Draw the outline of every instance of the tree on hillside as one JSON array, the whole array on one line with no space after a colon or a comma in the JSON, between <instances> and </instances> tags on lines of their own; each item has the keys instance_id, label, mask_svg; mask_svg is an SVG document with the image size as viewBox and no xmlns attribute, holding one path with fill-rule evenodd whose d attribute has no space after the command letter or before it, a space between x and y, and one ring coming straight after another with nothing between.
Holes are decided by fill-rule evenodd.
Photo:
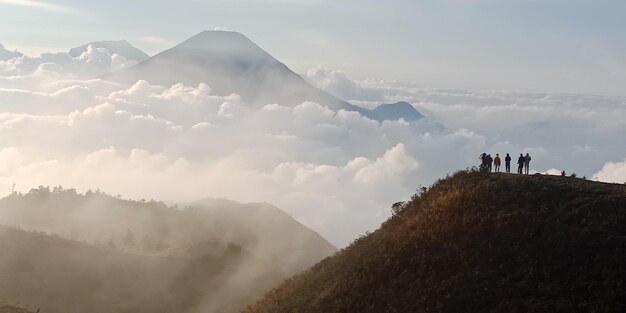
<instances>
[{"instance_id":1,"label":"tree on hillside","mask_svg":"<svg viewBox=\"0 0 626 313\"><path fill-rule=\"evenodd\" d=\"M157 252L161 252L165 250L169 247L163 240L159 240L154 247L154 250Z\"/></svg>"},{"instance_id":2,"label":"tree on hillside","mask_svg":"<svg viewBox=\"0 0 626 313\"><path fill-rule=\"evenodd\" d=\"M152 238L146 235L143 238L141 241L141 247L144 252L153 252L155 249L155 244Z\"/></svg>"},{"instance_id":3,"label":"tree on hillside","mask_svg":"<svg viewBox=\"0 0 626 313\"><path fill-rule=\"evenodd\" d=\"M117 247L116 243L115 243L114 239L110 239L107 244L107 248L114 249L118 248Z\"/></svg>"},{"instance_id":4,"label":"tree on hillside","mask_svg":"<svg viewBox=\"0 0 626 313\"><path fill-rule=\"evenodd\" d=\"M135 235L129 228L126 233L122 238L122 244L128 248L134 248L136 244Z\"/></svg>"}]
</instances>

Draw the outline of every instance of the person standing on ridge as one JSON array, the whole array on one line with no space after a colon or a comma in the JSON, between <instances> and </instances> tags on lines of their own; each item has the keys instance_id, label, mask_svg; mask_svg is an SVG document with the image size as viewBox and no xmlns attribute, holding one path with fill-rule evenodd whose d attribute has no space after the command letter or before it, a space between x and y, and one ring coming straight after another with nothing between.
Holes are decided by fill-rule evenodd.
<instances>
[{"instance_id":1,"label":"person standing on ridge","mask_svg":"<svg viewBox=\"0 0 626 313\"><path fill-rule=\"evenodd\" d=\"M480 161L481 159L480 169L486 169L487 167L487 157L486 153L482 153L479 157Z\"/></svg>"},{"instance_id":2,"label":"person standing on ridge","mask_svg":"<svg viewBox=\"0 0 626 313\"><path fill-rule=\"evenodd\" d=\"M495 170L495 172L499 172L501 163L501 158L500 160L499 154L496 154L496 156L494 160Z\"/></svg>"},{"instance_id":3,"label":"person standing on ridge","mask_svg":"<svg viewBox=\"0 0 626 313\"><path fill-rule=\"evenodd\" d=\"M487 159L489 172L492 172L493 160L493 159L490 154L488 154Z\"/></svg>"},{"instance_id":4,"label":"person standing on ridge","mask_svg":"<svg viewBox=\"0 0 626 313\"><path fill-rule=\"evenodd\" d=\"M505 159L505 161L506 173L510 173L510 168L511 158L507 152Z\"/></svg>"},{"instance_id":5,"label":"person standing on ridge","mask_svg":"<svg viewBox=\"0 0 626 313\"><path fill-rule=\"evenodd\" d=\"M531 159L531 157L528 152L524 158L524 162L525 174L528 175L529 173L529 166Z\"/></svg>"},{"instance_id":6,"label":"person standing on ridge","mask_svg":"<svg viewBox=\"0 0 626 313\"><path fill-rule=\"evenodd\" d=\"M522 174L523 173L523 169L525 162L525 158L523 154L524 153L520 153L517 164L518 164L518 174Z\"/></svg>"}]
</instances>

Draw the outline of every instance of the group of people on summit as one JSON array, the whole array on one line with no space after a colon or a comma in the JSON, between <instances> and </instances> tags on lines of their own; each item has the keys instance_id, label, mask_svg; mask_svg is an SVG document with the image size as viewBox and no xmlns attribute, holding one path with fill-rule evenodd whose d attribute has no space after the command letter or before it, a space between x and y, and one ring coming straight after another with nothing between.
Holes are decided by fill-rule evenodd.
<instances>
[{"instance_id":1,"label":"group of people on summit","mask_svg":"<svg viewBox=\"0 0 626 313\"><path fill-rule=\"evenodd\" d=\"M494 159L490 154L482 153L479 158L481 161L480 167L491 172L500 172L501 159L498 153L496 156ZM527 152L525 156L521 152L517 162L518 166L518 174L529 174L529 165L531 160L531 156ZM507 153L505 159L504 157L506 173L510 173L510 168L512 157Z\"/></svg>"}]
</instances>

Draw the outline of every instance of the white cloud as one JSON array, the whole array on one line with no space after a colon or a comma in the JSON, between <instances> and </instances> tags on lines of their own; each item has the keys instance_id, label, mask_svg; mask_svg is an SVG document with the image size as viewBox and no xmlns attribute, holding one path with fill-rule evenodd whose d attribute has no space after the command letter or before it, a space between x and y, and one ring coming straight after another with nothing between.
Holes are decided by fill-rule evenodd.
<instances>
[{"instance_id":1,"label":"white cloud","mask_svg":"<svg viewBox=\"0 0 626 313\"><path fill-rule=\"evenodd\" d=\"M316 68L307 73L308 80L324 89L342 94L349 99L362 99L357 97L363 90L377 95L364 99L384 99L369 104L373 105L382 102L408 101L415 105L421 113L432 119L438 120L450 129L466 129L486 137L485 145L488 150L512 154L529 152L537 157L532 160L537 171L542 172L554 167L562 168L569 172L583 173L589 176L602 164L611 159L622 158L624 154L623 148L615 143L622 141L621 134L626 133L626 98L571 94L532 93L509 91L467 91L421 87L414 84L369 79L360 82L335 71ZM338 83L346 80L350 83Z\"/></svg>"},{"instance_id":2,"label":"white cloud","mask_svg":"<svg viewBox=\"0 0 626 313\"><path fill-rule=\"evenodd\" d=\"M157 86L145 80L126 86L95 79L82 80L87 73L110 70L116 65L115 56L93 47L75 59L63 54L44 54L39 59L22 56L1 64L9 75L0 78L0 140L5 148L0 151L0 193L8 193L14 182L21 191L40 185L60 185L82 189L95 188L129 197L181 201L188 201L208 196L230 198L241 201L265 201L276 204L338 245L343 245L365 231L375 229L389 214L389 204L408 198L419 185L427 185L450 172L475 165L481 152L517 155L528 152L533 156L532 171L556 174L561 169L589 177L608 160L621 160L624 156L621 134L626 133L626 102L621 98L574 95L487 91L464 91L427 88L405 83L375 80L357 81L340 72L318 69L309 72L306 78L328 89L372 105L403 100L413 103L428 119L416 122L388 121L381 123L367 119L354 112L333 112L319 103L309 102L287 106L268 104L257 110L251 109L239 95L216 96L207 84ZM597 176L610 179L609 173L619 173L624 163L610 163ZM448 128L436 127L437 120Z\"/></svg>"},{"instance_id":3,"label":"white cloud","mask_svg":"<svg viewBox=\"0 0 626 313\"><path fill-rule=\"evenodd\" d=\"M623 162L609 162L604 165L601 170L593 175L593 178L601 181L615 183L626 183L626 158Z\"/></svg>"},{"instance_id":4,"label":"white cloud","mask_svg":"<svg viewBox=\"0 0 626 313\"><path fill-rule=\"evenodd\" d=\"M2 64L1 60L2 61L7 61L17 57L19 57L23 55L22 53L16 50L12 51L7 49L0 43L0 67Z\"/></svg>"},{"instance_id":5,"label":"white cloud","mask_svg":"<svg viewBox=\"0 0 626 313\"><path fill-rule=\"evenodd\" d=\"M23 97L10 96L31 108L0 115L0 139L24 157L19 163L6 161L4 187L15 181L20 189L40 185L62 185L80 188L96 188L135 197L185 201L207 196L222 196L245 201L267 201L280 205L299 219L321 231L336 243L346 243L358 232L374 228L387 213L388 201L408 196L414 188L406 180L416 180L417 162L402 142L414 139L417 126L400 121L380 124L352 112L334 112L316 103L306 102L292 108L269 104L259 111L249 110L238 95L214 96L208 85L159 87L144 81L106 93L112 86L102 81L74 82L54 85L58 89L45 92L0 90L1 97L19 92ZM59 98L82 100L72 106L58 102L68 113L53 115L39 107L43 103L56 103ZM343 224L352 218L351 207L360 207L354 228L344 229ZM371 197L366 204L359 203L363 192ZM172 188L172 182L177 182L178 188Z\"/></svg>"},{"instance_id":6,"label":"white cloud","mask_svg":"<svg viewBox=\"0 0 626 313\"><path fill-rule=\"evenodd\" d=\"M137 61L128 59L115 53L111 54L106 48L97 48L90 44L83 53L74 58L69 54L64 52L54 53L44 53L37 57L22 55L17 56L0 58L0 77L19 76L28 78L33 76L42 81L54 81L60 79L71 79L75 78L84 79L94 78L105 74L114 71L137 64ZM0 57L9 53L3 53L0 48ZM31 87L35 84L30 83Z\"/></svg>"},{"instance_id":7,"label":"white cloud","mask_svg":"<svg viewBox=\"0 0 626 313\"><path fill-rule=\"evenodd\" d=\"M390 183L401 177L403 173L409 173L418 168L418 162L414 159L406 154L405 148L404 144L400 143L386 152L383 156L379 158L373 163L368 162L356 172L353 181L360 184L376 185L382 183L380 182ZM364 161L363 159L359 160L356 159L350 164L352 168L357 164Z\"/></svg>"},{"instance_id":8,"label":"white cloud","mask_svg":"<svg viewBox=\"0 0 626 313\"><path fill-rule=\"evenodd\" d=\"M562 174L563 171L558 169L553 168L549 169L541 174L557 176L563 175Z\"/></svg>"},{"instance_id":9,"label":"white cloud","mask_svg":"<svg viewBox=\"0 0 626 313\"><path fill-rule=\"evenodd\" d=\"M22 156L19 150L13 147L8 147L10 148L5 148L0 151L0 174L12 172L21 165L22 160Z\"/></svg>"},{"instance_id":10,"label":"white cloud","mask_svg":"<svg viewBox=\"0 0 626 313\"><path fill-rule=\"evenodd\" d=\"M344 72L317 67L309 70L303 75L307 81L324 90L340 98L349 100L353 102L358 101L384 101L384 95L376 90L363 85L351 78L347 76Z\"/></svg>"}]
</instances>

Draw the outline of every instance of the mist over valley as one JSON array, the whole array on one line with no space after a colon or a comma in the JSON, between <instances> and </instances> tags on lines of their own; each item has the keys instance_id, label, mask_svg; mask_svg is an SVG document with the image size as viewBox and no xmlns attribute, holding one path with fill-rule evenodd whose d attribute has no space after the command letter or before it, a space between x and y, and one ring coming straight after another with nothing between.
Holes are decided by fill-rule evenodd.
<instances>
[{"instance_id":1,"label":"mist over valley","mask_svg":"<svg viewBox=\"0 0 626 313\"><path fill-rule=\"evenodd\" d=\"M273 312L621 312L624 305L624 231L624 184L626 180L626 107L623 32L619 32L626 6L612 1L594 4L458 1L401 3L272 1L145 3L0 0L0 82L0 313L159 312L202 313ZM511 174L498 166L510 155L514 172L519 162L527 174ZM221 23L235 26L236 31L214 26Z\"/></svg>"}]
</instances>

